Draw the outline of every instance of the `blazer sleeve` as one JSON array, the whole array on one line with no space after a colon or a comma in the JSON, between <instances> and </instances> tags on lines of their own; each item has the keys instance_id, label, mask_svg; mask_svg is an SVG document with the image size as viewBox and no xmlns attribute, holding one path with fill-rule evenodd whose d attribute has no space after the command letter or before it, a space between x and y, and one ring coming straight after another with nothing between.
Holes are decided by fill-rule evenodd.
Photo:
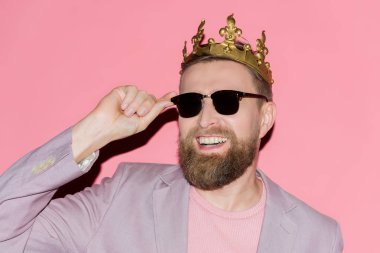
<instances>
[{"instance_id":1,"label":"blazer sleeve","mask_svg":"<svg viewBox=\"0 0 380 253\"><path fill-rule=\"evenodd\" d=\"M27 243L30 238L32 230L40 234L42 230L47 231L47 229L36 225L36 229L32 229L42 211L46 208L57 189L63 185L84 174L75 162L73 158L71 147L71 129L68 129L44 145L34 150L19 160L0 176L0 252L14 252L12 253L24 252ZM51 252L61 252L59 251L48 251ZM92 166L93 162L89 165Z\"/></svg>"},{"instance_id":2,"label":"blazer sleeve","mask_svg":"<svg viewBox=\"0 0 380 253\"><path fill-rule=\"evenodd\" d=\"M341 231L340 227L338 223L336 223L336 226L335 239L333 243L332 249L332 253L339 253L343 252L344 245Z\"/></svg>"}]
</instances>

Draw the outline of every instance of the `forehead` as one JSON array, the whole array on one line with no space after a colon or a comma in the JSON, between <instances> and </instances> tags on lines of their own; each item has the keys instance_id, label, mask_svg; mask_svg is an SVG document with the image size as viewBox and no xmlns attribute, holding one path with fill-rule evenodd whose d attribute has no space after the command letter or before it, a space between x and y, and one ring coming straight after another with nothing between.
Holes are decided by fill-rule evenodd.
<instances>
[{"instance_id":1,"label":"forehead","mask_svg":"<svg viewBox=\"0 0 380 253\"><path fill-rule=\"evenodd\" d=\"M208 94L213 91L226 89L243 91L248 92L256 92L256 90L252 76L248 68L241 64L230 60L217 60L215 61L199 62L187 68L181 76L180 89L181 93L194 91L195 92L200 92L204 94Z\"/></svg>"}]
</instances>

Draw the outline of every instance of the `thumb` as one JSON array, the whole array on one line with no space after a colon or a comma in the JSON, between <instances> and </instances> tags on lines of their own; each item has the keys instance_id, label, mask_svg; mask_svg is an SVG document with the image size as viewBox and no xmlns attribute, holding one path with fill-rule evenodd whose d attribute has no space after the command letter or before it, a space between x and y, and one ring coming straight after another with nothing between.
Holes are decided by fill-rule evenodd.
<instances>
[{"instance_id":1,"label":"thumb","mask_svg":"<svg viewBox=\"0 0 380 253\"><path fill-rule=\"evenodd\" d=\"M162 111L171 106L174 105L171 101L171 98L177 95L177 93L173 91L168 93L167 93L164 95L159 99L158 99L156 103L149 112L148 114L143 117L144 123L145 126L149 125Z\"/></svg>"}]
</instances>

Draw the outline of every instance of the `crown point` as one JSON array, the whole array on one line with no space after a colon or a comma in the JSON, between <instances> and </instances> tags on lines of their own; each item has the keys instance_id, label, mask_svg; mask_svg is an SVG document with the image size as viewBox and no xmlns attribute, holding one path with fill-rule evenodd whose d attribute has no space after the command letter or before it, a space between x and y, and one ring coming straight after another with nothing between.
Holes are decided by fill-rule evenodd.
<instances>
[{"instance_id":1,"label":"crown point","mask_svg":"<svg viewBox=\"0 0 380 253\"><path fill-rule=\"evenodd\" d=\"M188 56L187 53L187 41L184 42L184 47L182 51L184 59L185 58Z\"/></svg>"},{"instance_id":2,"label":"crown point","mask_svg":"<svg viewBox=\"0 0 380 253\"><path fill-rule=\"evenodd\" d=\"M235 19L233 17L234 14L233 13L227 17L227 24L233 23L234 25L235 23Z\"/></svg>"},{"instance_id":3,"label":"crown point","mask_svg":"<svg viewBox=\"0 0 380 253\"><path fill-rule=\"evenodd\" d=\"M192 37L192 42L194 46L199 46L203 39L204 35L204 30L203 28L205 24L205 20L203 18L199 26L198 25L198 29L197 34Z\"/></svg>"}]
</instances>

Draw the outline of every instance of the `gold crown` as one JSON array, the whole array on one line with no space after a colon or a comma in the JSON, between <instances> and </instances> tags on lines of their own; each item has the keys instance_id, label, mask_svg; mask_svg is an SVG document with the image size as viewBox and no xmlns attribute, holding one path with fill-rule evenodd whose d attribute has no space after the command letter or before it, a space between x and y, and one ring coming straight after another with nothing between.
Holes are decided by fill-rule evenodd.
<instances>
[{"instance_id":1,"label":"gold crown","mask_svg":"<svg viewBox=\"0 0 380 253\"><path fill-rule=\"evenodd\" d=\"M266 38L265 31L262 31L262 38L256 40L256 51L253 51L250 44L246 44L236 39L242 35L242 29L235 27L235 21L233 14L227 17L227 25L219 30L219 35L226 38L222 43L215 43L214 38L209 38L207 44L201 44L204 37L204 28L205 20L202 20L198 28L197 34L192 37L193 50L190 55L187 54L186 41L183 51L183 61L182 66L195 58L202 56L215 56L223 58L228 58L241 63L253 69L269 84L273 84L272 74L269 62L265 62L265 57L269 52L265 45Z\"/></svg>"}]
</instances>

